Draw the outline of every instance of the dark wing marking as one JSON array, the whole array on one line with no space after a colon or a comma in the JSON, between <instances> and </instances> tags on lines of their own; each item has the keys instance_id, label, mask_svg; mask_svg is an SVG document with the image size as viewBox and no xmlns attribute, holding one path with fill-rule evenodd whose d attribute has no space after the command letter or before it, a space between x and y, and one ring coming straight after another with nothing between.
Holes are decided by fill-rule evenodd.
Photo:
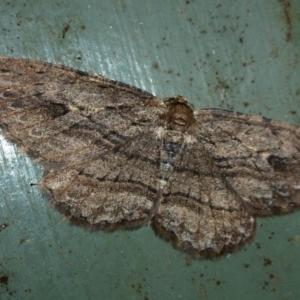
<instances>
[{"instance_id":1,"label":"dark wing marking","mask_svg":"<svg viewBox=\"0 0 300 300\"><path fill-rule=\"evenodd\" d=\"M155 229L162 237L172 241L175 246L191 253L196 256L205 256L209 257L218 256L227 252L231 252L240 247L253 238L255 229L255 219L247 210L238 194L230 187L224 179L206 150L200 142L197 141L193 143L185 143L172 175L170 176L169 181L165 188L161 204L153 223Z\"/></svg>"},{"instance_id":2,"label":"dark wing marking","mask_svg":"<svg viewBox=\"0 0 300 300\"><path fill-rule=\"evenodd\" d=\"M140 133L161 114L164 109L163 103L150 94L136 88L130 87L124 84L109 80L103 77L89 76L71 69L44 63L11 58L0 58L0 124L4 129L7 136L21 145L24 151L29 153L40 160L53 163L67 163L77 161L82 158L109 150L127 139Z\"/></svg>"},{"instance_id":3,"label":"dark wing marking","mask_svg":"<svg viewBox=\"0 0 300 300\"><path fill-rule=\"evenodd\" d=\"M205 147L228 182L249 206L253 213L257 215L266 215L280 213L288 213L300 207L300 128L281 122L260 117L220 110L201 110L194 113L198 124L198 135Z\"/></svg>"},{"instance_id":4,"label":"dark wing marking","mask_svg":"<svg viewBox=\"0 0 300 300\"><path fill-rule=\"evenodd\" d=\"M159 173L160 149L160 141L153 129L149 129L146 133L135 137L123 145L95 157L90 157L84 161L68 165L62 169L50 172L42 181L42 186L52 194L53 202L64 210L74 221L81 220L93 225L111 229L116 229L121 226L126 227L138 226L149 222L151 216L150 212L154 202L157 197L157 174Z\"/></svg>"}]
</instances>

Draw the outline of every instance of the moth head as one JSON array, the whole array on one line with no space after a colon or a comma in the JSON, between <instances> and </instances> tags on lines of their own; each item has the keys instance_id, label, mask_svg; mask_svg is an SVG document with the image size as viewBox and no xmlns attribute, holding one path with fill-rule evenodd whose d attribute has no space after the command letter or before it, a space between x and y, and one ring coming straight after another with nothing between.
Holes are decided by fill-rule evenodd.
<instances>
[{"instance_id":1,"label":"moth head","mask_svg":"<svg viewBox=\"0 0 300 300\"><path fill-rule=\"evenodd\" d=\"M164 100L168 110L162 117L165 122L165 128L168 130L174 130L182 132L187 132L191 133L195 129L196 121L194 117L194 112L192 104L185 98L181 96L173 96Z\"/></svg>"}]
</instances>

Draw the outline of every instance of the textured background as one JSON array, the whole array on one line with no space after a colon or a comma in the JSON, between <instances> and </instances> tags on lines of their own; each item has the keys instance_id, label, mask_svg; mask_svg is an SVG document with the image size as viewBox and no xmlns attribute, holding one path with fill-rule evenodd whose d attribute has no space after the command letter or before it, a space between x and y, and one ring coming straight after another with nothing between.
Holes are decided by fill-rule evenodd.
<instances>
[{"instance_id":1,"label":"textured background","mask_svg":"<svg viewBox=\"0 0 300 300\"><path fill-rule=\"evenodd\" d=\"M132 84L162 97L180 93L190 99L196 107L215 107L262 115L300 125L299 113L300 103L300 2L296 0L259 0L237 1L198 0L106 1L27 0L11 1L0 0L0 55L22 57L63 64L93 73L100 73L110 78ZM26 156L22 155L0 133L0 224L10 224L0 232L0 299L214 299L300 299L299 283L300 271L300 212L280 217L259 219L256 240L240 252L215 261L194 261L157 237L149 227L133 231L118 231L110 234L99 231L90 232L83 228L70 225L49 203L37 186L30 185L39 182L43 171Z\"/></svg>"}]
</instances>

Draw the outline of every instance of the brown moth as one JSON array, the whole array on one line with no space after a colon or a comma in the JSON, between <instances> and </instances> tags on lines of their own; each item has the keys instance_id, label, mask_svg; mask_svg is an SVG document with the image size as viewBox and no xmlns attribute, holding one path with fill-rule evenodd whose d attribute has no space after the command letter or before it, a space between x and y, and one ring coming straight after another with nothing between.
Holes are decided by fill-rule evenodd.
<instances>
[{"instance_id":1,"label":"brown moth","mask_svg":"<svg viewBox=\"0 0 300 300\"><path fill-rule=\"evenodd\" d=\"M40 185L49 193L53 202L73 220L111 230L151 224L156 232L165 239L172 241L175 246L196 256L213 257L236 250L253 239L257 216L271 215L291 212L300 207L300 128L274 120L228 111L212 109L194 110L186 99L180 96L170 97L166 102L137 88L99 76L92 76L83 72L60 66L22 59L1 57L0 62L0 124L8 138L20 145L21 149L45 165L46 172Z\"/></svg>"}]
</instances>

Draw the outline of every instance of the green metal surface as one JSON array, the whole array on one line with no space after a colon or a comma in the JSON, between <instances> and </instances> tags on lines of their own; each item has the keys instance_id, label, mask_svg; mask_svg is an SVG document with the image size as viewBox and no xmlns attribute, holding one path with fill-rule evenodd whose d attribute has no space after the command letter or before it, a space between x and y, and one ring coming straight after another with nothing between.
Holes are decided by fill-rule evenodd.
<instances>
[{"instance_id":1,"label":"green metal surface","mask_svg":"<svg viewBox=\"0 0 300 300\"><path fill-rule=\"evenodd\" d=\"M300 2L296 0L268 1L201 0L103 1L30 0L8 1L0 0L0 55L22 57L62 64L95 73L140 87L161 97L180 94L190 99L197 108L215 107L262 115L300 125L299 113L300 103ZM148 226L138 230L106 233L73 226L52 207L36 185L31 184L39 182L43 172L42 168L20 152L0 134L0 299L192 299L300 299L300 212L285 216L259 219L256 240L240 252L228 256L216 261L193 260L156 236Z\"/></svg>"}]
</instances>

